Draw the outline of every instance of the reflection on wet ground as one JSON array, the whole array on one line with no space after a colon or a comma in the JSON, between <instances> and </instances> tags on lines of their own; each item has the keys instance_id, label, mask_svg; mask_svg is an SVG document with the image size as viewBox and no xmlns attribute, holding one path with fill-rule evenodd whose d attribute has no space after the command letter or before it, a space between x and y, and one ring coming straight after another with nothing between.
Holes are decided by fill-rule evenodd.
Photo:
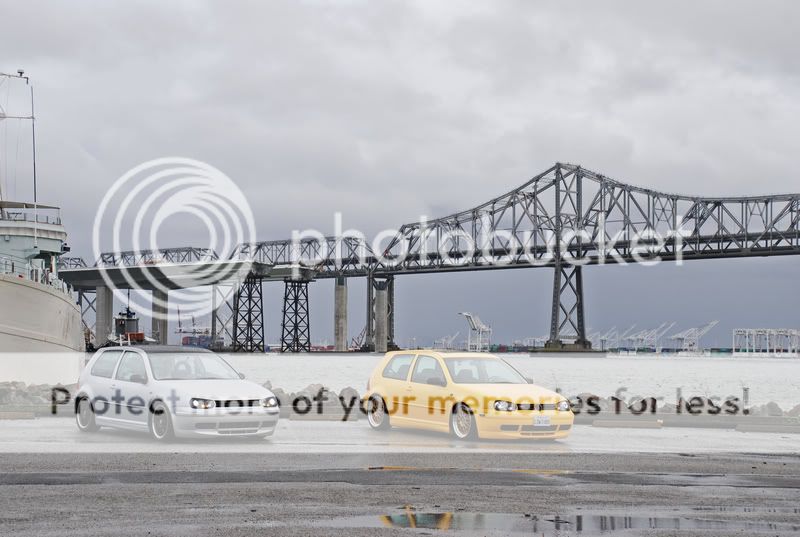
<instances>
[{"instance_id":1,"label":"reflection on wet ground","mask_svg":"<svg viewBox=\"0 0 800 537\"><path fill-rule=\"evenodd\" d=\"M698 429L690 432L666 429L630 429L620 430L578 425L567 439L556 441L529 440L457 441L445 433L395 429L381 433L373 432L365 420L354 422L310 422L280 419L275 435L268 440L256 442L245 438L186 439L165 445L151 439L147 434L102 428L98 433L87 435L78 431L73 417L0 421L0 453L81 452L107 453L114 452L213 452L366 453L404 453L441 452L478 454L503 452L570 453L647 453L658 452L691 454L720 452L790 454L797 454L797 435L765 433L737 433L728 430Z\"/></svg>"},{"instance_id":2,"label":"reflection on wet ground","mask_svg":"<svg viewBox=\"0 0 800 537\"><path fill-rule=\"evenodd\" d=\"M449 530L462 532L481 531L507 533L534 534L538 536L564 536L572 534L596 535L633 530L726 530L754 532L800 532L800 523L769 522L770 514L800 514L800 509L778 508L774 509L718 507L704 507L692 510L698 513L679 516L653 516L587 513L563 515L451 512L418 512L408 506L402 510L391 514L340 518L324 522L325 527L348 528L360 528L381 527L418 529ZM762 515L761 519L722 520L714 517L713 512L728 513L746 513Z\"/></svg>"}]
</instances>

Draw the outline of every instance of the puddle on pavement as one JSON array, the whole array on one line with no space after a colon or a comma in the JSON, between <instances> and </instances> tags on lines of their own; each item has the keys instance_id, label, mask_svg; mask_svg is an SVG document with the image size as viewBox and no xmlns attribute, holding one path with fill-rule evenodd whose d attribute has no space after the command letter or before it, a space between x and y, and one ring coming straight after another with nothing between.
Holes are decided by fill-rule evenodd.
<instances>
[{"instance_id":1,"label":"puddle on pavement","mask_svg":"<svg viewBox=\"0 0 800 537\"><path fill-rule=\"evenodd\" d=\"M374 516L349 517L330 520L323 523L327 527L352 528L400 528L468 532L526 533L541 536L565 536L573 534L590 535L601 535L616 532L657 529L672 530L743 530L749 532L800 532L800 523L772 522L760 520L721 520L713 518L712 512L753 512L764 513L768 518L770 513L797 513L798 509L767 509L755 511L740 510L735 508L703 508L701 514L676 517L662 516L652 517L636 516L588 514L577 514L565 516L554 515L548 516L493 513L443 512L418 512L408 509L403 512Z\"/></svg>"}]
</instances>

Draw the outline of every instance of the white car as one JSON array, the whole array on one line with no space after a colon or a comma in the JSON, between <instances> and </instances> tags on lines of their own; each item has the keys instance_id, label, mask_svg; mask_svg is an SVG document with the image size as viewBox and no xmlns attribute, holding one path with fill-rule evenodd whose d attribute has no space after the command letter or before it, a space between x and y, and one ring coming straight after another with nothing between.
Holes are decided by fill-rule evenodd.
<instances>
[{"instance_id":1,"label":"white car","mask_svg":"<svg viewBox=\"0 0 800 537\"><path fill-rule=\"evenodd\" d=\"M75 405L77 427L84 432L94 432L101 426L147 431L158 441L167 440L174 436L235 436L266 437L273 434L279 417L279 402L272 392L257 384L246 380L220 356L208 350L190 347L143 345L103 348L92 357L79 377Z\"/></svg>"}]
</instances>

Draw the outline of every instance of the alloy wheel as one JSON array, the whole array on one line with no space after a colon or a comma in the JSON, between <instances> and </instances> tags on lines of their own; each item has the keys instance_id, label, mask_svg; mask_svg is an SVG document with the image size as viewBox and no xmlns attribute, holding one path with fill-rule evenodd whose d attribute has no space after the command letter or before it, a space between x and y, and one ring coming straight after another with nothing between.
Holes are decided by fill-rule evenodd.
<instances>
[{"instance_id":1,"label":"alloy wheel","mask_svg":"<svg viewBox=\"0 0 800 537\"><path fill-rule=\"evenodd\" d=\"M453 411L451 418L451 426L453 434L460 439L472 439L476 437L476 429L474 417L471 411L463 404L459 404Z\"/></svg>"},{"instance_id":2,"label":"alloy wheel","mask_svg":"<svg viewBox=\"0 0 800 537\"><path fill-rule=\"evenodd\" d=\"M385 404L382 398L378 396L373 396L369 401L367 409L367 417L369 425L374 429L384 429L390 427L389 419Z\"/></svg>"},{"instance_id":3,"label":"alloy wheel","mask_svg":"<svg viewBox=\"0 0 800 537\"><path fill-rule=\"evenodd\" d=\"M79 430L86 432L93 432L100 428L95 424L95 415L91 403L88 398L84 397L78 401L76 416L76 419Z\"/></svg>"},{"instance_id":4,"label":"alloy wheel","mask_svg":"<svg viewBox=\"0 0 800 537\"><path fill-rule=\"evenodd\" d=\"M173 435L172 423L169 412L166 406L160 402L156 402L151 406L150 429L151 434L157 441L162 441L170 439Z\"/></svg>"}]
</instances>

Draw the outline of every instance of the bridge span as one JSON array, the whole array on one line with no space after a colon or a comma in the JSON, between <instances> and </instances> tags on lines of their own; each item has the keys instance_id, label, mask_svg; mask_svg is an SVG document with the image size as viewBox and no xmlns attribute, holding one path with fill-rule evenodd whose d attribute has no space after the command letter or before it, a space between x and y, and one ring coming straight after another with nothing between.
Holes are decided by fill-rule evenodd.
<instances>
[{"instance_id":1,"label":"bridge span","mask_svg":"<svg viewBox=\"0 0 800 537\"><path fill-rule=\"evenodd\" d=\"M364 348L379 351L394 347L394 278L402 274L542 267L553 270L551 322L547 349L588 350L591 346L586 336L582 270L585 265L614 264L800 254L800 194L710 198L666 193L633 186L573 164L558 163L517 188L475 207L440 218L402 225L388 240L372 245L362 236L298 237L239 245L226 259L230 262L251 262L258 266L225 295L215 288L214 330L237 351L260 351L264 350L262 282L275 278L285 282L281 344L284 351L310 350L308 284L316 279L335 278L335 337L337 350L347 349L347 278L364 277L367 281L367 321ZM126 267L219 262L217 254L206 249L176 248L152 252L112 252L103 254L92 269L107 271ZM86 320L97 308L97 319L109 319L98 309L97 300L107 292L95 284L94 300L91 296L92 281L81 259L67 258L61 271L62 277L76 288Z\"/></svg>"}]
</instances>

